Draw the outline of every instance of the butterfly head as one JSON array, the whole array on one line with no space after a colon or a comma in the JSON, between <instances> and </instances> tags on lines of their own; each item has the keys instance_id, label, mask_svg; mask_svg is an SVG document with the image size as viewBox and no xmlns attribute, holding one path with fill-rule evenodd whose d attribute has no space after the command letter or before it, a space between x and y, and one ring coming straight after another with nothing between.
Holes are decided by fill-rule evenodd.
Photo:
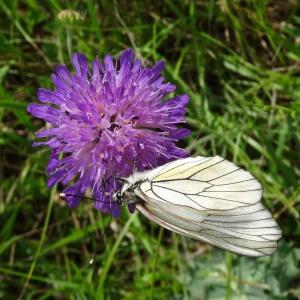
<instances>
[{"instance_id":1,"label":"butterfly head","mask_svg":"<svg viewBox=\"0 0 300 300\"><path fill-rule=\"evenodd\" d=\"M129 178L115 178L117 179L123 184L121 189L122 190L114 193L113 192L112 199L112 200L120 205L122 205L127 202L128 202L127 195L127 191L132 187L133 183L130 181L131 177L127 177Z\"/></svg>"},{"instance_id":2,"label":"butterfly head","mask_svg":"<svg viewBox=\"0 0 300 300\"><path fill-rule=\"evenodd\" d=\"M117 192L112 195L112 200L120 205L122 205L124 201L123 202L123 198L122 195L120 191Z\"/></svg>"}]
</instances>

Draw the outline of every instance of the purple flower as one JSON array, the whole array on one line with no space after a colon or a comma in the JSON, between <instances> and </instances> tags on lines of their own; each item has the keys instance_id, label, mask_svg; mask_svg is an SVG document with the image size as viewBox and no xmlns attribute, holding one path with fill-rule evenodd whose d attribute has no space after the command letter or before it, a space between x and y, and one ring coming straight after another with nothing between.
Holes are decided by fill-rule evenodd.
<instances>
[{"instance_id":1,"label":"purple flower","mask_svg":"<svg viewBox=\"0 0 300 300\"><path fill-rule=\"evenodd\" d=\"M30 104L27 109L32 115L51 124L50 128L43 129L35 135L39 138L44 138L44 141L34 143L35 146L42 145L48 146L52 151L47 170L49 187L59 182L68 186L63 193L81 196L88 188L92 191L95 201L95 207L116 216L121 212L118 204L110 202L112 193L120 189L120 184L116 177L125 177L137 170L151 169L175 159L187 156L186 152L175 145L176 141L189 135L189 130L176 127L178 123L184 122L185 108L188 102L188 95L180 95L164 102L165 96L177 88L172 84L164 82L164 78L160 74L164 67L163 61L158 62L151 68L143 67L141 61L135 58L132 49L126 49L119 58L113 58L109 55L105 56L103 65L98 59L94 60L90 71L85 55L75 53L71 59L76 71L74 75L63 65L59 65L52 76L52 80L55 86L55 91L42 88L38 89L38 97L39 101L46 104ZM67 200L70 207L78 205L81 197L68 196Z\"/></svg>"}]
</instances>

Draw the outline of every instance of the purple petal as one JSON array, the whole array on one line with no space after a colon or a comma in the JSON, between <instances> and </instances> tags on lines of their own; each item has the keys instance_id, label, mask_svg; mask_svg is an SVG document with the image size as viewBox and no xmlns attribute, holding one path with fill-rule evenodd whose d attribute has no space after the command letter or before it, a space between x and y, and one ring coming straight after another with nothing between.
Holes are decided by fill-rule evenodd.
<instances>
[{"instance_id":1,"label":"purple petal","mask_svg":"<svg viewBox=\"0 0 300 300\"><path fill-rule=\"evenodd\" d=\"M110 72L114 72L115 71L113 63L112 58L110 55L106 55L104 59L104 62L106 70Z\"/></svg>"},{"instance_id":2,"label":"purple petal","mask_svg":"<svg viewBox=\"0 0 300 300\"><path fill-rule=\"evenodd\" d=\"M47 89L41 88L39 88L37 92L37 95L40 102L45 102L52 103L58 105L64 103L64 99L59 95L57 93Z\"/></svg>"},{"instance_id":3,"label":"purple petal","mask_svg":"<svg viewBox=\"0 0 300 300\"><path fill-rule=\"evenodd\" d=\"M188 137L191 133L191 131L190 130L185 128L180 128L182 129L178 129L171 133L173 134L170 135L170 139L171 138L175 140L183 139L184 138Z\"/></svg>"},{"instance_id":4,"label":"purple petal","mask_svg":"<svg viewBox=\"0 0 300 300\"><path fill-rule=\"evenodd\" d=\"M56 109L54 109L48 106L44 105L35 104L31 104L27 107L27 111L31 113L34 116L38 118L44 119L47 122L54 124L56 123L60 115L60 111Z\"/></svg>"},{"instance_id":5,"label":"purple petal","mask_svg":"<svg viewBox=\"0 0 300 300\"><path fill-rule=\"evenodd\" d=\"M122 65L133 62L134 58L135 55L133 50L129 48L129 49L124 50L121 55L120 60L120 64Z\"/></svg>"},{"instance_id":6,"label":"purple petal","mask_svg":"<svg viewBox=\"0 0 300 300\"><path fill-rule=\"evenodd\" d=\"M75 53L72 57L72 61L76 71L77 75L85 79L87 78L88 68L87 60L85 56L82 54Z\"/></svg>"},{"instance_id":7,"label":"purple petal","mask_svg":"<svg viewBox=\"0 0 300 300\"><path fill-rule=\"evenodd\" d=\"M165 67L165 63L162 61L157 62L151 69L151 72L154 73L160 73Z\"/></svg>"}]
</instances>

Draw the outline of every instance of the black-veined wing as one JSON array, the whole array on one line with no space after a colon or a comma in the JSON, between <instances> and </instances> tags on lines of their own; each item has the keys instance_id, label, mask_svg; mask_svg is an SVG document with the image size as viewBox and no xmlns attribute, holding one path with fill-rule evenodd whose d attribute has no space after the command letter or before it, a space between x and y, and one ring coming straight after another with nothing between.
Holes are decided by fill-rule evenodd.
<instances>
[{"instance_id":1,"label":"black-veined wing","mask_svg":"<svg viewBox=\"0 0 300 300\"><path fill-rule=\"evenodd\" d=\"M180 234L204 241L227 250L243 255L256 256L270 255L277 249L277 241L281 236L281 231L269 211L264 208L260 201L262 194L261 186L251 174L218 156L210 158L201 157L182 159L172 162L153 171L153 176L141 183L135 191L138 197L146 201L136 204L137 209L147 217L162 226Z\"/></svg>"}]
</instances>

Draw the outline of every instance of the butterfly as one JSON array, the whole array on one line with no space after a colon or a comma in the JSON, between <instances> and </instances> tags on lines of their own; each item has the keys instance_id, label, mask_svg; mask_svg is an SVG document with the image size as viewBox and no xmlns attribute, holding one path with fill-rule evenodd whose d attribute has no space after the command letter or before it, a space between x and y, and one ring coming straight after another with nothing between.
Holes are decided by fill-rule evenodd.
<instances>
[{"instance_id":1,"label":"butterfly","mask_svg":"<svg viewBox=\"0 0 300 300\"><path fill-rule=\"evenodd\" d=\"M205 242L223 249L242 255L258 257L272 254L277 248L277 243L281 236L281 230L269 211L262 205L261 200L263 191L261 185L251 174L219 156L211 157L203 157L199 156L175 160L152 170L134 173L127 178L123 178L124 183L121 191L113 195L113 200L121 204L134 204L135 208L147 218L167 229L187 237Z\"/></svg>"}]
</instances>

